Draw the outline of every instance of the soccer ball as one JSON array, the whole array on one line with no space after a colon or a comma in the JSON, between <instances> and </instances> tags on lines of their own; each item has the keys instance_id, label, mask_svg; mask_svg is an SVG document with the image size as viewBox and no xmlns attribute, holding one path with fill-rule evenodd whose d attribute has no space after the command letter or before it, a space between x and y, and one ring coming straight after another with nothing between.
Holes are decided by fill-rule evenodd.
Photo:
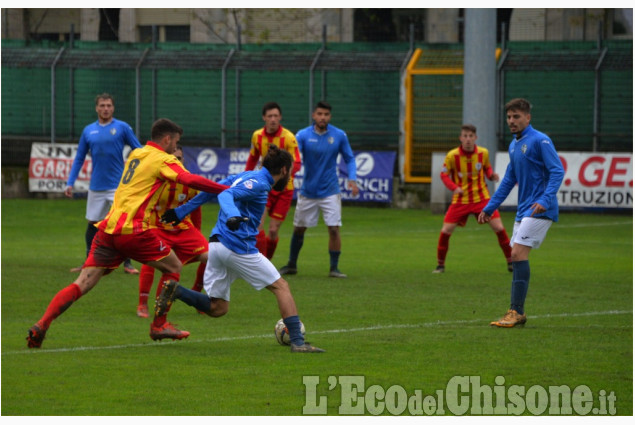
<instances>
[{"instance_id":1,"label":"soccer ball","mask_svg":"<svg viewBox=\"0 0 635 425\"><path fill-rule=\"evenodd\" d=\"M290 345L290 339L288 329L281 318L276 324L274 330L275 336L278 343L286 346ZM305 329L304 324L300 321L302 335L305 335Z\"/></svg>"}]
</instances>

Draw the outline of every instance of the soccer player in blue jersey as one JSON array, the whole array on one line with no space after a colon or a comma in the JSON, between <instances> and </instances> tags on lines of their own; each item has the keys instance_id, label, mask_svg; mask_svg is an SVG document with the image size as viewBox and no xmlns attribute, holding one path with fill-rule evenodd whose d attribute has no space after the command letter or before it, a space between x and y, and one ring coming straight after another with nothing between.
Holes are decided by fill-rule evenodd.
<instances>
[{"instance_id":1,"label":"soccer player in blue jersey","mask_svg":"<svg viewBox=\"0 0 635 425\"><path fill-rule=\"evenodd\" d=\"M294 227L290 245L289 262L279 270L282 275L297 275L297 260L303 243L306 229L317 225L319 212L322 211L323 219L328 229L329 238L328 247L330 258L330 277L345 278L346 274L340 272L338 266L341 249L340 228L342 224L341 217L341 194L337 169L337 158L340 153L348 170L348 186L354 196L358 196L359 190L356 183L356 163L346 133L342 130L330 124L332 106L324 101L319 101L314 109L312 116L314 121L312 125L299 131L296 136L304 167L304 179L297 199L294 217Z\"/></svg>"},{"instance_id":2,"label":"soccer player in blue jersey","mask_svg":"<svg viewBox=\"0 0 635 425\"><path fill-rule=\"evenodd\" d=\"M86 217L88 223L85 235L87 257L93 240L97 232L95 224L105 218L113 202L115 191L119 184L123 172L124 164L123 152L126 144L133 150L142 146L128 124L113 117L114 111L114 99L109 93L103 93L96 96L95 102L98 120L84 128L81 136L76 154L69 176L64 194L72 199L73 187L84 164L86 155L90 150L92 161L92 167L90 184L87 198ZM124 272L131 274L136 274L140 273L132 265L128 258L124 263ZM71 268L71 272L80 272L82 267Z\"/></svg>"},{"instance_id":3,"label":"soccer player in blue jersey","mask_svg":"<svg viewBox=\"0 0 635 425\"><path fill-rule=\"evenodd\" d=\"M505 106L507 124L514 137L509 148L510 161L500 185L477 219L481 223L488 222L494 212L507 197L516 184L518 185L518 207L511 241L512 249L511 256L513 267L510 308L502 318L490 323L493 327L512 327L525 324L527 319L524 309L524 305L528 289L530 276L529 255L532 248L538 248L544 240L552 223L558 221L558 208L557 193L564 177L564 169L551 139L531 126L531 105L526 99L518 98L508 102Z\"/></svg>"},{"instance_id":4,"label":"soccer player in blue jersey","mask_svg":"<svg viewBox=\"0 0 635 425\"><path fill-rule=\"evenodd\" d=\"M230 286L236 279L241 278L258 290L266 288L275 295L284 322L289 331L292 352L321 352L325 351L305 342L295 302L288 285L267 257L260 253L256 245L256 239L270 190L283 190L291 176L294 159L290 153L272 144L262 162L262 168L257 171L247 171L224 179L220 183L232 186L217 196L220 207L217 223L211 232L208 255L208 260L204 276L204 286L206 294L182 287L173 281L164 283L161 294L157 299L155 307L155 318L167 313L174 299L178 299L212 317L219 317L228 313L230 297ZM190 201L174 209L167 210L161 219L166 222L176 224L193 211L216 196L201 192Z\"/></svg>"}]
</instances>

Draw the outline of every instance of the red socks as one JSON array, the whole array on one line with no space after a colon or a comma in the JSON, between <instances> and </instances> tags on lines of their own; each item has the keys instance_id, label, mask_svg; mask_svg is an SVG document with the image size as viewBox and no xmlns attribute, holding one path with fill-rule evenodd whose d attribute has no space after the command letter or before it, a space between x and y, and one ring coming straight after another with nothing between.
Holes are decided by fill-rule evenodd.
<instances>
[{"instance_id":1,"label":"red socks","mask_svg":"<svg viewBox=\"0 0 635 425\"><path fill-rule=\"evenodd\" d=\"M206 262L201 262L198 267L197 269L196 276L194 284L192 288L193 291L200 292L203 288L203 279L205 271L206 266Z\"/></svg>"},{"instance_id":2,"label":"red socks","mask_svg":"<svg viewBox=\"0 0 635 425\"><path fill-rule=\"evenodd\" d=\"M151 288L153 284L154 274L154 268L150 266L143 264L140 271L139 280L139 305L147 305L149 293Z\"/></svg>"},{"instance_id":3,"label":"red socks","mask_svg":"<svg viewBox=\"0 0 635 425\"><path fill-rule=\"evenodd\" d=\"M49 304L44 314L38 323L44 330L48 329L52 321L60 315L70 307L70 305L82 296L81 290L77 284L72 283L57 293Z\"/></svg>"},{"instance_id":4,"label":"red socks","mask_svg":"<svg viewBox=\"0 0 635 425\"><path fill-rule=\"evenodd\" d=\"M437 249L437 253L438 263L439 266L444 266L445 260L449 247L449 240L451 235L446 233L440 232Z\"/></svg>"},{"instance_id":5,"label":"red socks","mask_svg":"<svg viewBox=\"0 0 635 425\"><path fill-rule=\"evenodd\" d=\"M505 230L506 229L504 229L499 232L495 233L498 239L499 244L503 252L508 263L512 262L511 261L511 253L512 249L509 244L510 244L510 240Z\"/></svg>"},{"instance_id":6,"label":"red socks","mask_svg":"<svg viewBox=\"0 0 635 425\"><path fill-rule=\"evenodd\" d=\"M277 247L278 242L278 238L277 237L274 241L268 237L266 237L266 252L265 256L269 259L272 259L273 256Z\"/></svg>"},{"instance_id":7,"label":"red socks","mask_svg":"<svg viewBox=\"0 0 635 425\"><path fill-rule=\"evenodd\" d=\"M256 237L256 247L259 251L261 253L266 256L267 252L267 247L266 236L264 230L260 230L259 234Z\"/></svg>"}]
</instances>

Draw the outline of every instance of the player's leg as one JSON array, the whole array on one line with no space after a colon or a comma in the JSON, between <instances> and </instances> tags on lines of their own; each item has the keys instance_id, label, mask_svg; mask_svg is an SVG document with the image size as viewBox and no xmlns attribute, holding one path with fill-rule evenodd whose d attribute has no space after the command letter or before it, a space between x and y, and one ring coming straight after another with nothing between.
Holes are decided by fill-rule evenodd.
<instances>
[{"instance_id":1,"label":"player's leg","mask_svg":"<svg viewBox=\"0 0 635 425\"><path fill-rule=\"evenodd\" d=\"M118 267L123 260L123 258L117 251L112 248L111 240L111 236L99 231L98 235L94 238L92 247L88 257L77 279L72 283L58 292L52 299L47 307L43 316L30 328L27 340L29 348L40 348L47 331L52 321L58 317L68 309L71 305L95 286L103 275ZM99 247L100 253L98 260L93 256L95 247Z\"/></svg>"},{"instance_id":2,"label":"player's leg","mask_svg":"<svg viewBox=\"0 0 635 425\"><path fill-rule=\"evenodd\" d=\"M465 226L469 213L469 207L461 204L451 204L448 209L444 217L442 228L440 232L437 247L437 266L433 272L434 273L443 273L445 270L445 262L449 248L449 241L452 234L457 226Z\"/></svg>"},{"instance_id":3,"label":"player's leg","mask_svg":"<svg viewBox=\"0 0 635 425\"><path fill-rule=\"evenodd\" d=\"M278 244L279 236L279 231L283 221L276 218L270 217L269 224L268 233L266 239L266 251L265 255L268 259L272 259Z\"/></svg>"},{"instance_id":4,"label":"player's leg","mask_svg":"<svg viewBox=\"0 0 635 425\"><path fill-rule=\"evenodd\" d=\"M236 277L233 271L226 266L227 258L233 253L219 242L210 242L207 257L204 279L205 293L185 288L175 282L165 282L161 295L157 299L155 309L155 316L160 316L169 310L174 300L178 299L201 312L213 317L219 317L227 313L229 304L229 293L230 285Z\"/></svg>"},{"instance_id":5,"label":"player's leg","mask_svg":"<svg viewBox=\"0 0 635 425\"><path fill-rule=\"evenodd\" d=\"M266 253L262 253L269 259L272 259L278 244L280 228L286 217L291 205L293 197L293 190L286 190L286 189L280 192L270 192L267 205L267 209L269 217L268 233L266 239Z\"/></svg>"},{"instance_id":6,"label":"player's leg","mask_svg":"<svg viewBox=\"0 0 635 425\"><path fill-rule=\"evenodd\" d=\"M319 204L321 209L324 221L327 227L329 236L328 245L329 258L330 266L329 277L340 278L346 278L347 275L339 271L339 260L341 253L342 241L341 243L340 228L342 226L341 201L341 194L337 194L321 199Z\"/></svg>"},{"instance_id":7,"label":"player's leg","mask_svg":"<svg viewBox=\"0 0 635 425\"><path fill-rule=\"evenodd\" d=\"M510 302L510 308L503 318L490 324L501 327L511 327L524 324L526 321L526 316L524 307L529 285L530 277L529 255L532 249L539 247L544 240L546 234L552 223L551 220L524 217L521 222L516 222L511 240L512 244L512 249L511 256L513 267Z\"/></svg>"},{"instance_id":8,"label":"player's leg","mask_svg":"<svg viewBox=\"0 0 635 425\"><path fill-rule=\"evenodd\" d=\"M153 284L154 276L154 268L146 264L143 264L140 271L139 280L139 300L137 310L137 316L144 318L148 318L148 301L149 293Z\"/></svg>"},{"instance_id":9,"label":"player's leg","mask_svg":"<svg viewBox=\"0 0 635 425\"><path fill-rule=\"evenodd\" d=\"M508 267L508 271L513 271L513 266L511 256L512 249L510 245L510 240L508 235L501 220L499 212L496 210L490 219L489 224L492 229L496 235L500 247L506 260Z\"/></svg>"},{"instance_id":10,"label":"player's leg","mask_svg":"<svg viewBox=\"0 0 635 425\"><path fill-rule=\"evenodd\" d=\"M258 229L259 232L256 237L256 248L265 256L267 251L266 238L266 234L264 230L264 226L265 220L268 214L268 208L265 208Z\"/></svg>"},{"instance_id":11,"label":"player's leg","mask_svg":"<svg viewBox=\"0 0 635 425\"><path fill-rule=\"evenodd\" d=\"M297 262L304 240L304 235L308 227L313 227L317 225L319 213L319 209L317 200L307 198L299 193L294 214L294 228L290 243L289 259L287 264L280 269L280 274L285 275L297 274Z\"/></svg>"},{"instance_id":12,"label":"player's leg","mask_svg":"<svg viewBox=\"0 0 635 425\"><path fill-rule=\"evenodd\" d=\"M457 222L450 222L444 221L439 237L437 245L437 266L433 273L443 273L445 270L445 262L449 248L449 241L452 234L458 224Z\"/></svg>"},{"instance_id":13,"label":"player's leg","mask_svg":"<svg viewBox=\"0 0 635 425\"><path fill-rule=\"evenodd\" d=\"M162 275L157 290L157 299L160 297L168 284L173 284L178 285L182 264L172 249L169 255L157 261L148 262L147 264L161 271ZM152 322L150 326L150 338L154 340L161 340L166 338L173 339L182 339L187 338L190 334L189 332L177 329L174 325L167 321L167 314L170 306L159 315L155 314Z\"/></svg>"}]
</instances>

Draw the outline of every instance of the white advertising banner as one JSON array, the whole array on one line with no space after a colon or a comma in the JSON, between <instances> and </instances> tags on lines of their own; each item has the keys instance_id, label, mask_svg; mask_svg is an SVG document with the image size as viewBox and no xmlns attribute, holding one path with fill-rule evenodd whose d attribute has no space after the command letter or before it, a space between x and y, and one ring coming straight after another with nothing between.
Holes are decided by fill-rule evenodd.
<instances>
[{"instance_id":1,"label":"white advertising banner","mask_svg":"<svg viewBox=\"0 0 635 425\"><path fill-rule=\"evenodd\" d=\"M560 207L585 208L633 208L633 155L629 153L602 153L566 152L559 155L565 169L565 176L558 193L558 202ZM507 152L497 152L495 169L502 180L509 161L509 156ZM501 206L517 206L517 189L515 187Z\"/></svg>"},{"instance_id":2,"label":"white advertising banner","mask_svg":"<svg viewBox=\"0 0 635 425\"><path fill-rule=\"evenodd\" d=\"M64 192L78 145L76 144L67 144L33 143L32 145L29 169L29 192ZM87 192L89 187L91 171L92 171L92 161L89 154L88 154L74 186L74 192Z\"/></svg>"}]
</instances>

